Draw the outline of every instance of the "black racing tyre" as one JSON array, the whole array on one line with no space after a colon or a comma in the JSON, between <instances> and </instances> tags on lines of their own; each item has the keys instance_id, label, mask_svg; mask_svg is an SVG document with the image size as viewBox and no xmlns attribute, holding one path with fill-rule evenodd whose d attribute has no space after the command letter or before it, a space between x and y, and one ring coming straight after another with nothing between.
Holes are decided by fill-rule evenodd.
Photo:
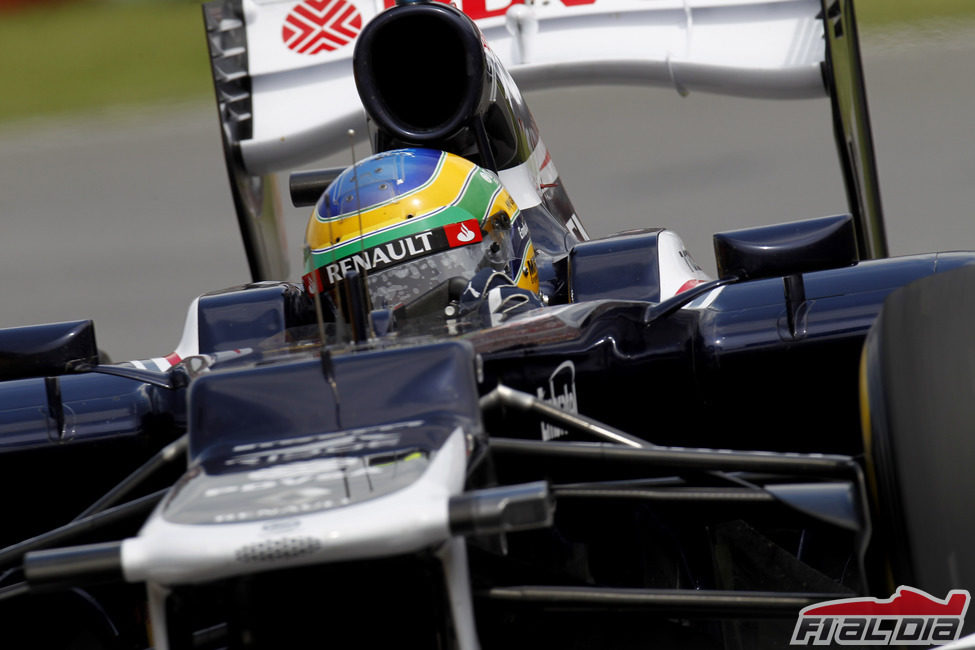
<instances>
[{"instance_id":1,"label":"black racing tyre","mask_svg":"<svg viewBox=\"0 0 975 650\"><path fill-rule=\"evenodd\" d=\"M865 342L861 383L866 454L875 514L874 546L883 550L888 585L874 587L875 591L904 584L920 588L941 599L952 589L966 589L975 592L975 381L975 267L965 267L925 278L891 293Z\"/></svg>"}]
</instances>

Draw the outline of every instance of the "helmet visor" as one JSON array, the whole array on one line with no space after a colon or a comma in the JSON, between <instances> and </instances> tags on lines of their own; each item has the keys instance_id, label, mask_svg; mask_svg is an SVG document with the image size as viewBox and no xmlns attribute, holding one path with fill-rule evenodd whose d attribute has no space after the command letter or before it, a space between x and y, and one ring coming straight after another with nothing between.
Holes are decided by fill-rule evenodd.
<instances>
[{"instance_id":1,"label":"helmet visor","mask_svg":"<svg viewBox=\"0 0 975 650\"><path fill-rule=\"evenodd\" d=\"M462 220L425 230L418 230L395 239L379 239L372 235L358 238L342 245L344 256L338 257L333 250L318 268L304 276L306 288L312 293L329 292L340 284L349 272L358 271L366 278L371 308L398 310L405 308L401 315L410 321L419 316L445 316L444 309L453 301L457 300L471 278L483 268L490 268L510 275L513 256L511 220L505 212L499 211L479 221L465 211L452 207L443 212L460 216Z\"/></svg>"},{"instance_id":2,"label":"helmet visor","mask_svg":"<svg viewBox=\"0 0 975 650\"><path fill-rule=\"evenodd\" d=\"M480 269L491 264L486 252L490 247L491 241L483 241L479 243L449 250L422 258L411 263L397 266L371 273L367 277L370 296L374 309L395 309L401 306L408 306L453 279L462 278L461 291L468 281Z\"/></svg>"}]
</instances>

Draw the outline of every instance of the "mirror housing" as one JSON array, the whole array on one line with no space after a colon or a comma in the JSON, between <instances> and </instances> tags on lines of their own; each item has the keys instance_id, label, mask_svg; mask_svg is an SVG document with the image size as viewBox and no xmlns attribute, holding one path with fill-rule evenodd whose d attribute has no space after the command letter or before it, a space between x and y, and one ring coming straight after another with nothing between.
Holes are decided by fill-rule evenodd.
<instances>
[{"instance_id":1,"label":"mirror housing","mask_svg":"<svg viewBox=\"0 0 975 650\"><path fill-rule=\"evenodd\" d=\"M289 175L289 189L292 203L295 208L314 206L332 183L347 167L334 167L323 169L294 172Z\"/></svg>"},{"instance_id":2,"label":"mirror housing","mask_svg":"<svg viewBox=\"0 0 975 650\"><path fill-rule=\"evenodd\" d=\"M745 280L786 276L852 265L859 260L853 217L849 214L838 215L718 233L713 236L717 271L721 279L735 278Z\"/></svg>"},{"instance_id":3,"label":"mirror housing","mask_svg":"<svg viewBox=\"0 0 975 650\"><path fill-rule=\"evenodd\" d=\"M81 320L68 322L0 329L0 381L64 375L78 372L98 364L99 355L94 332L93 320Z\"/></svg>"}]
</instances>

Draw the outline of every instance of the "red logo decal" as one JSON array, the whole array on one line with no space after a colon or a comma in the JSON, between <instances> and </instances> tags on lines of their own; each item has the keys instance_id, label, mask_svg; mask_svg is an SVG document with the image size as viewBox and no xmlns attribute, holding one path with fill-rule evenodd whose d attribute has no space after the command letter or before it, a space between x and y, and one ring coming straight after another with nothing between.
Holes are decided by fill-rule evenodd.
<instances>
[{"instance_id":1,"label":"red logo decal","mask_svg":"<svg viewBox=\"0 0 975 650\"><path fill-rule=\"evenodd\" d=\"M331 52L352 42L362 28L362 16L353 4L345 0L304 0L293 8L286 18L282 30L282 40L290 49L299 53L313 55L322 52Z\"/></svg>"},{"instance_id":2,"label":"red logo decal","mask_svg":"<svg viewBox=\"0 0 975 650\"><path fill-rule=\"evenodd\" d=\"M697 279L691 279L682 284L675 294L676 295L693 288L705 282L705 280Z\"/></svg>"},{"instance_id":3,"label":"red logo decal","mask_svg":"<svg viewBox=\"0 0 975 650\"><path fill-rule=\"evenodd\" d=\"M509 7L515 4L524 4L526 0L504 0L508 3L499 7L497 2L493 3L495 6L489 9L487 0L436 0L448 4L455 4L466 14L473 19L477 20L505 15ZM567 7L590 4L594 4L597 0L561 0L562 4ZM395 5L395 0L384 0L384 8L389 8Z\"/></svg>"},{"instance_id":4,"label":"red logo decal","mask_svg":"<svg viewBox=\"0 0 975 650\"><path fill-rule=\"evenodd\" d=\"M316 295L323 292L324 288L320 272L317 268L309 273L302 276L304 287L309 294Z\"/></svg>"},{"instance_id":5,"label":"red logo decal","mask_svg":"<svg viewBox=\"0 0 975 650\"><path fill-rule=\"evenodd\" d=\"M945 600L938 599L921 590L906 586L900 586L892 597L882 600L874 598L858 598L844 599L807 607L803 609L803 615L863 616L862 615L884 616L929 616L948 615L959 616L963 614L969 597L967 591L953 590Z\"/></svg>"},{"instance_id":6,"label":"red logo decal","mask_svg":"<svg viewBox=\"0 0 975 650\"><path fill-rule=\"evenodd\" d=\"M866 598L847 598L808 606L802 609L794 630L790 645L827 645L834 642L844 645L939 645L958 639L962 629L971 594L966 590L951 590L944 599L937 598L919 589L901 585L889 599Z\"/></svg>"},{"instance_id":7,"label":"red logo decal","mask_svg":"<svg viewBox=\"0 0 975 650\"><path fill-rule=\"evenodd\" d=\"M444 226L444 230L450 247L456 247L478 242L482 240L480 228L477 220L472 219L456 224L449 224Z\"/></svg>"}]
</instances>

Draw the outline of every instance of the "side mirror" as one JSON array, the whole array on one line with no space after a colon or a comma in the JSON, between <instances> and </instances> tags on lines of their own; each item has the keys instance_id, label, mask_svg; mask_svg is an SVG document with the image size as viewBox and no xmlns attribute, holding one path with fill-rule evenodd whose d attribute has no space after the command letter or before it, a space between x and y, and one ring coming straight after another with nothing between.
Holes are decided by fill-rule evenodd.
<instances>
[{"instance_id":1,"label":"side mirror","mask_svg":"<svg viewBox=\"0 0 975 650\"><path fill-rule=\"evenodd\" d=\"M297 172L292 173L289 178L289 187L292 203L296 207L307 207L316 205L319 199L333 181L344 171L347 167L334 167L325 169Z\"/></svg>"},{"instance_id":2,"label":"side mirror","mask_svg":"<svg viewBox=\"0 0 975 650\"><path fill-rule=\"evenodd\" d=\"M737 277L740 281L791 275L852 265L858 262L857 244L852 215L839 215L720 233L713 235L717 269L720 279Z\"/></svg>"},{"instance_id":3,"label":"side mirror","mask_svg":"<svg viewBox=\"0 0 975 650\"><path fill-rule=\"evenodd\" d=\"M68 322L0 329L0 381L63 375L78 372L87 367L97 365L99 356L92 319Z\"/></svg>"}]
</instances>

